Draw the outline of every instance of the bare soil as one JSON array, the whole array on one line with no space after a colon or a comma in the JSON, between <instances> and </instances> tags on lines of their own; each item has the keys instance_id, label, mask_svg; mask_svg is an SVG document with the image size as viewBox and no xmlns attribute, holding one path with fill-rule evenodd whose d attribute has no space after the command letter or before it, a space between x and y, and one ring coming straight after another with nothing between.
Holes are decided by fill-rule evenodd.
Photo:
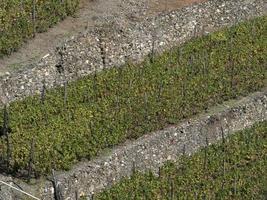
<instances>
[{"instance_id":1,"label":"bare soil","mask_svg":"<svg viewBox=\"0 0 267 200\"><path fill-rule=\"evenodd\" d=\"M83 31L89 28L116 20L124 20L137 21L149 16L154 16L162 12L165 12L177 9L190 4L204 1L206 0L82 0L79 10L75 16L68 17L63 21L59 23L54 27L48 30L48 32L36 34L36 37L24 44L18 51L13 53L9 56L0 59L0 75L4 73L15 69L39 59L54 49L55 47L66 39Z\"/></svg>"}]
</instances>

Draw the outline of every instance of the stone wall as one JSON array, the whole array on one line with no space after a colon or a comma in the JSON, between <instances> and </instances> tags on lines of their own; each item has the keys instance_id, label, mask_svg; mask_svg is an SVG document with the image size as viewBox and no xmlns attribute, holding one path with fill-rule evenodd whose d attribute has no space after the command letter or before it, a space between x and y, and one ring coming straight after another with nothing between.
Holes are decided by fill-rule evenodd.
<instances>
[{"instance_id":1,"label":"stone wall","mask_svg":"<svg viewBox=\"0 0 267 200\"><path fill-rule=\"evenodd\" d=\"M87 75L96 70L122 65L126 62L141 62L152 50L154 46L155 52L160 52L185 41L197 35L214 31L226 26L230 26L234 24L257 16L261 16L267 14L267 7L264 0L229 0L225 1L217 0L208 0L208 1L195 5L183 8L177 11L173 11L167 14L163 14L153 18L148 18L143 22L139 23L120 21L94 28L71 38L59 47L52 53L48 54L40 60L28 66L21 66L20 70L8 72L4 75L0 76L0 106L15 100L20 99L33 94L39 93L44 84L49 88L62 85L64 81L71 81L83 76Z\"/></svg>"},{"instance_id":2,"label":"stone wall","mask_svg":"<svg viewBox=\"0 0 267 200\"><path fill-rule=\"evenodd\" d=\"M73 167L73 169L67 172L60 172L56 177L65 199L75 199L75 194L82 195L87 195L89 200L93 193L99 192L117 182L122 178L131 175L133 171L133 166L140 171L150 170L157 172L158 168L164 164L167 160L171 160L175 161L183 153L190 155L206 145L206 137L211 145L221 139L223 130L226 136L235 132L249 127L255 123L260 121L267 120L267 87L263 91L252 94L250 96L233 101L228 102L220 106L214 107L207 112L197 116L189 120L182 122L176 126L169 127L164 129L144 136L134 141L129 141L123 144L91 161L81 163ZM28 185L19 180L15 180L10 177L5 177L0 175L0 180L4 180L8 182L14 181L18 183L24 190L32 193L44 200L49 200L53 199L53 194L54 190L50 182L46 181L38 180L32 185ZM18 193L10 190L6 187L2 186L0 191L0 195L6 195L4 200L18 200L22 198Z\"/></svg>"}]
</instances>

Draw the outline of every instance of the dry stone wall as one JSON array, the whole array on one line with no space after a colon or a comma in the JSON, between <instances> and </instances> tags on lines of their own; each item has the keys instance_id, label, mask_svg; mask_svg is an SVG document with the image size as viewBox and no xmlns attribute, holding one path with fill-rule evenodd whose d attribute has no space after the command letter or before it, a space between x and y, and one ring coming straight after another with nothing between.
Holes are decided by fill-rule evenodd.
<instances>
[{"instance_id":1,"label":"dry stone wall","mask_svg":"<svg viewBox=\"0 0 267 200\"><path fill-rule=\"evenodd\" d=\"M28 66L21 66L21 70L12 71L0 76L0 105L7 104L12 101L34 94L39 93L44 84L49 88L62 85L65 81L72 81L96 71L115 66L120 66L128 62L141 62L153 49L157 52L161 52L187 40L197 35L214 31L226 26L230 26L234 24L257 16L261 16L267 14L267 8L265 0L229 0L225 1L217 0L208 0L208 1L165 14L152 18L148 18L141 23L125 21L118 21L88 30L70 39L60 46L52 53L48 54L38 61Z\"/></svg>"}]
</instances>

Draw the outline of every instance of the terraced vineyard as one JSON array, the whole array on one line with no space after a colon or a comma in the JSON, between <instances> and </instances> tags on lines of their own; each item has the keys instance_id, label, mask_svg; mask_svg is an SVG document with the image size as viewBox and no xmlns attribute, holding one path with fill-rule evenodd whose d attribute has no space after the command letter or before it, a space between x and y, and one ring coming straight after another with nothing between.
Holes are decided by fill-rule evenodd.
<instances>
[{"instance_id":1,"label":"terraced vineyard","mask_svg":"<svg viewBox=\"0 0 267 200\"><path fill-rule=\"evenodd\" d=\"M223 30L201 38L195 38L180 47L171 50L156 58L152 57L138 66L129 65L122 67L105 70L69 84L65 83L65 87L46 90L45 83L40 96L29 97L24 100L11 103L9 107L2 110L0 121L2 123L0 145L1 169L16 174L22 175L37 176L50 173L52 169L68 169L76 162L83 159L90 159L100 153L104 148L111 147L128 139L136 138L144 134L178 122L182 119L196 114L215 104L258 90L266 85L266 60L267 56L266 41L267 30L266 25L267 20L266 16L247 21L231 28Z\"/></svg>"},{"instance_id":2,"label":"terraced vineyard","mask_svg":"<svg viewBox=\"0 0 267 200\"><path fill-rule=\"evenodd\" d=\"M114 199L149 199L153 200L160 199L241 199L266 199L267 193L267 121L255 125L249 129L240 132L228 138L221 141L217 144L209 146L192 156L184 156L175 163L167 163L164 167L160 168L159 173L156 175L150 172L144 174L137 172L130 178L124 179L118 184L96 196L96 199Z\"/></svg>"}]
</instances>

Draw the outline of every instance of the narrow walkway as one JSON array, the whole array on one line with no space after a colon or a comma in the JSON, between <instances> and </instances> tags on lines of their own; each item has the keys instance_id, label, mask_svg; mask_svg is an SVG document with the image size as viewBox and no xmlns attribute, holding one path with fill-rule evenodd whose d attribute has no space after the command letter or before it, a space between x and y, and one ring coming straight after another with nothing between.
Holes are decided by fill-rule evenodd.
<instances>
[{"instance_id":1,"label":"narrow walkway","mask_svg":"<svg viewBox=\"0 0 267 200\"><path fill-rule=\"evenodd\" d=\"M131 22L136 21L140 21L149 16L153 16L166 11L174 10L192 3L201 2L205 0L88 0L81 0L81 7L75 17L69 17L51 29L47 32L38 34L36 37L25 44L16 52L9 56L0 59L0 75L8 71L18 69L22 66L30 63L39 59L54 49L60 43L66 39L79 33L87 29L98 25L110 23L114 21L120 21L122 20Z\"/></svg>"}]
</instances>

